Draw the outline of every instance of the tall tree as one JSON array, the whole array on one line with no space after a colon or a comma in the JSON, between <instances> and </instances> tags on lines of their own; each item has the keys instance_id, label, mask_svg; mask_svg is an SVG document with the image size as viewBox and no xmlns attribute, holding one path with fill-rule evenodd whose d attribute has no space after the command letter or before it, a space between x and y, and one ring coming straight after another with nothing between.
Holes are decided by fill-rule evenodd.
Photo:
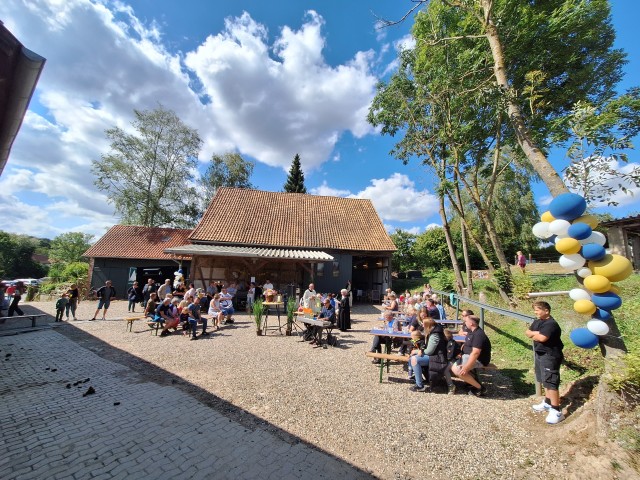
<instances>
[{"instance_id":1,"label":"tall tree","mask_svg":"<svg viewBox=\"0 0 640 480\"><path fill-rule=\"evenodd\" d=\"M393 271L401 272L417 268L416 267L416 260L414 254L414 246L417 236L401 229L396 229L390 236L397 250L392 255L392 260L391 262Z\"/></svg>"},{"instance_id":2,"label":"tall tree","mask_svg":"<svg viewBox=\"0 0 640 480\"><path fill-rule=\"evenodd\" d=\"M95 185L108 195L109 202L113 204L123 223L153 227L158 226L190 227L195 225L199 212L196 202L197 193L194 182L198 156L202 142L196 130L185 125L174 112L160 106L153 111L134 111L135 119L132 124L137 133L131 135L118 127L108 129L105 134L111 143L111 151L92 163L92 172L96 176Z\"/></svg>"},{"instance_id":3,"label":"tall tree","mask_svg":"<svg viewBox=\"0 0 640 480\"><path fill-rule=\"evenodd\" d=\"M301 167L300 156L296 154L292 162L286 182L284 186L284 192L289 193L307 193L306 188L304 184L304 174Z\"/></svg>"},{"instance_id":4,"label":"tall tree","mask_svg":"<svg viewBox=\"0 0 640 480\"><path fill-rule=\"evenodd\" d=\"M225 153L221 155L213 155L205 173L202 178L203 183L209 199L215 194L218 188L222 186L238 188L253 188L250 179L255 166L253 162L244 160L240 154L236 153Z\"/></svg>"},{"instance_id":5,"label":"tall tree","mask_svg":"<svg viewBox=\"0 0 640 480\"><path fill-rule=\"evenodd\" d=\"M72 263L77 262L81 262L83 257L83 253L90 247L90 243L94 236L90 234L85 234L78 232L68 232L60 235L53 239L49 252L49 259L53 262Z\"/></svg>"},{"instance_id":6,"label":"tall tree","mask_svg":"<svg viewBox=\"0 0 640 480\"><path fill-rule=\"evenodd\" d=\"M37 239L23 235L17 235L0 231L0 277L7 278L38 278L42 277L46 274L47 268L39 263L35 262L32 258L40 241Z\"/></svg>"}]
</instances>

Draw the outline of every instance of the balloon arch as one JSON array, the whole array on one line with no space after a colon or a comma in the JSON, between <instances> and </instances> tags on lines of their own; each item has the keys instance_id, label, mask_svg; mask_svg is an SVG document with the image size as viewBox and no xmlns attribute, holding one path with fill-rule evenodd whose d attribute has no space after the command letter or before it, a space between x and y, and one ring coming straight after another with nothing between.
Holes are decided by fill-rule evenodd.
<instances>
[{"instance_id":1,"label":"balloon arch","mask_svg":"<svg viewBox=\"0 0 640 480\"><path fill-rule=\"evenodd\" d=\"M627 258L620 255L605 253L606 236L594 230L598 224L597 216L584 214L587 206L584 198L578 194L566 193L558 196L552 200L548 211L542 214L541 221L532 227L533 234L537 237L555 243L555 248L560 254L559 263L564 269L574 272L581 280L583 288L574 288L568 294L574 302L574 311L591 317L585 327L577 328L570 332L570 338L576 346L587 349L593 348L599 344L599 336L607 335L609 331L608 323L612 318L611 312L622 305L622 300L619 295L621 289L612 282L622 281L630 276L633 270L632 264Z\"/></svg>"}]
</instances>

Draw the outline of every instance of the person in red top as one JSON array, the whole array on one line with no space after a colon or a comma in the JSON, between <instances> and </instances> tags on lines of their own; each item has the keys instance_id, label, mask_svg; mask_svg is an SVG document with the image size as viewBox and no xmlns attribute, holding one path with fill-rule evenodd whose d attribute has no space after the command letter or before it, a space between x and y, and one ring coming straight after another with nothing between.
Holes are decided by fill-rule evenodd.
<instances>
[{"instance_id":1,"label":"person in red top","mask_svg":"<svg viewBox=\"0 0 640 480\"><path fill-rule=\"evenodd\" d=\"M24 315L24 312L19 308L18 304L21 299L22 294L26 291L26 289L22 281L18 281L13 288L13 298L9 307L8 312L9 317L13 316L14 312L16 312L20 315ZM12 286L7 289L7 294L10 295L12 290Z\"/></svg>"}]
</instances>

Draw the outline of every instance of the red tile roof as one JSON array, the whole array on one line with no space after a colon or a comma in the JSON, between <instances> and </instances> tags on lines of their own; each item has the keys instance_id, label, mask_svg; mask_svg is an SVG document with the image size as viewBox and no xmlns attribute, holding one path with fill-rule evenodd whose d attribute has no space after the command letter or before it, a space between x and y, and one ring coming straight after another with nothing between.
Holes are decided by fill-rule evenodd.
<instances>
[{"instance_id":1,"label":"red tile roof","mask_svg":"<svg viewBox=\"0 0 640 480\"><path fill-rule=\"evenodd\" d=\"M288 193L221 187L217 191L202 219L189 237L193 243L206 243L293 248L388 252L395 251L396 247L386 231L370 200Z\"/></svg>"},{"instance_id":2,"label":"red tile roof","mask_svg":"<svg viewBox=\"0 0 640 480\"><path fill-rule=\"evenodd\" d=\"M149 259L172 259L171 255L163 252L163 249L188 244L188 239L191 229L180 229L123 225L115 225L107 231L107 233L83 254L87 257L118 258Z\"/></svg>"}]
</instances>

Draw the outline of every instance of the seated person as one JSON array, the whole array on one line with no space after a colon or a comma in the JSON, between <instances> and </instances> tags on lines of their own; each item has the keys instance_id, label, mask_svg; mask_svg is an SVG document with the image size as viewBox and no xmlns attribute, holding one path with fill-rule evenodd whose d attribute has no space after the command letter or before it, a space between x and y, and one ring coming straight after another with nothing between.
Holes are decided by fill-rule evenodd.
<instances>
[{"instance_id":1,"label":"seated person","mask_svg":"<svg viewBox=\"0 0 640 480\"><path fill-rule=\"evenodd\" d=\"M476 396L483 396L487 388L480 384L473 374L473 370L489 364L491 357L491 344L488 338L484 332L479 326L480 318L474 315L469 315L465 317L465 324L469 330L466 336L464 344L462 348L462 358L460 362L452 367L452 373L470 385L471 389L469 393Z\"/></svg>"},{"instance_id":2,"label":"seated person","mask_svg":"<svg viewBox=\"0 0 640 480\"><path fill-rule=\"evenodd\" d=\"M185 286L181 281L175 288L173 292L173 296L179 297L180 299L185 298L186 290Z\"/></svg>"},{"instance_id":3,"label":"seated person","mask_svg":"<svg viewBox=\"0 0 640 480\"><path fill-rule=\"evenodd\" d=\"M448 394L451 395L455 394L456 389L451 377L451 368L461 357L461 346L453 337L453 332L448 329L443 329L444 335L447 341L447 366L444 372L444 377L446 381L448 389Z\"/></svg>"},{"instance_id":4,"label":"seated person","mask_svg":"<svg viewBox=\"0 0 640 480\"><path fill-rule=\"evenodd\" d=\"M415 385L409 389L417 392L430 392L433 385L433 378L432 373L433 367L432 363L438 363L442 374L447 365L446 356L446 347L447 343L442 326L436 323L433 319L429 318L423 322L425 340L423 349L415 349L411 354L410 365L415 373ZM427 386L424 385L422 368L429 367L429 380L431 385Z\"/></svg>"},{"instance_id":5,"label":"seated person","mask_svg":"<svg viewBox=\"0 0 640 480\"><path fill-rule=\"evenodd\" d=\"M157 294L154 292L150 294L149 299L145 307L144 315L151 318L152 320L155 316L155 312L157 307Z\"/></svg>"},{"instance_id":6,"label":"seated person","mask_svg":"<svg viewBox=\"0 0 640 480\"><path fill-rule=\"evenodd\" d=\"M165 317L164 325L161 336L165 336L169 334L169 329L177 330L177 328L180 322L180 316L178 308L179 298L172 298L169 303L170 307L167 312L168 314L166 319Z\"/></svg>"},{"instance_id":7,"label":"seated person","mask_svg":"<svg viewBox=\"0 0 640 480\"><path fill-rule=\"evenodd\" d=\"M458 335L466 336L468 334L469 330L466 325L466 323L463 323L459 331L458 330ZM474 315L473 311L469 309L465 309L464 311L463 309L460 315L463 322L467 316Z\"/></svg>"},{"instance_id":8,"label":"seated person","mask_svg":"<svg viewBox=\"0 0 640 480\"><path fill-rule=\"evenodd\" d=\"M438 309L433 299L429 298L426 302L427 308L430 318L431 318L435 320L439 320L441 319L439 310Z\"/></svg>"},{"instance_id":9,"label":"seated person","mask_svg":"<svg viewBox=\"0 0 640 480\"><path fill-rule=\"evenodd\" d=\"M207 325L207 321L206 317L201 317L200 310L199 302L199 298L195 297L192 302L188 305L187 309L189 317L189 321L192 335L191 340L197 340L197 324L200 319L202 322L202 337L210 334L206 331Z\"/></svg>"},{"instance_id":10,"label":"seated person","mask_svg":"<svg viewBox=\"0 0 640 480\"><path fill-rule=\"evenodd\" d=\"M377 335L374 336L370 350L370 352L375 353L382 353L382 344L390 340L389 337ZM383 314L383 321L386 329L389 322L393 321L394 317L393 313L390 311L384 311ZM382 361L376 358L371 362L374 364L378 364Z\"/></svg>"},{"instance_id":11,"label":"seated person","mask_svg":"<svg viewBox=\"0 0 640 480\"><path fill-rule=\"evenodd\" d=\"M384 305L384 310L393 311L398 311L399 309L399 305L397 301L395 293L391 292L388 297L388 301L389 303Z\"/></svg>"},{"instance_id":12,"label":"seated person","mask_svg":"<svg viewBox=\"0 0 640 480\"><path fill-rule=\"evenodd\" d=\"M179 319L183 329L183 335L188 335L190 330L189 317L187 308L190 303L186 300L181 300L178 306L179 315Z\"/></svg>"},{"instance_id":13,"label":"seated person","mask_svg":"<svg viewBox=\"0 0 640 480\"><path fill-rule=\"evenodd\" d=\"M228 319L224 323L233 323L232 315L235 311L233 307L233 296L229 293L227 287L222 287L222 291L220 294L220 301L219 303L221 312L218 314L219 322L222 322L225 317Z\"/></svg>"},{"instance_id":14,"label":"seated person","mask_svg":"<svg viewBox=\"0 0 640 480\"><path fill-rule=\"evenodd\" d=\"M318 320L324 321L328 321L334 325L336 320L335 310L331 304L330 298L325 298L323 306L321 311L318 316ZM309 343L313 345L317 344L320 345L322 340L322 333L323 327L319 326L312 326L311 328L313 335L313 340Z\"/></svg>"},{"instance_id":15,"label":"seated person","mask_svg":"<svg viewBox=\"0 0 640 480\"><path fill-rule=\"evenodd\" d=\"M417 355L417 352L424 350L425 346L423 337L420 329L416 329L411 331L411 342L410 340L411 348L411 352L410 356ZM411 357L408 363L408 372L409 380L411 381L415 380L413 368L411 364Z\"/></svg>"},{"instance_id":16,"label":"seated person","mask_svg":"<svg viewBox=\"0 0 640 480\"><path fill-rule=\"evenodd\" d=\"M166 297L156 308L154 317L152 321L155 322L159 322L163 324L171 320L171 298Z\"/></svg>"},{"instance_id":17,"label":"seated person","mask_svg":"<svg viewBox=\"0 0 640 480\"><path fill-rule=\"evenodd\" d=\"M215 326L216 330L219 330L219 325L221 312L220 301L220 294L216 293L213 297L209 304L208 313L212 320L212 325Z\"/></svg>"}]
</instances>

